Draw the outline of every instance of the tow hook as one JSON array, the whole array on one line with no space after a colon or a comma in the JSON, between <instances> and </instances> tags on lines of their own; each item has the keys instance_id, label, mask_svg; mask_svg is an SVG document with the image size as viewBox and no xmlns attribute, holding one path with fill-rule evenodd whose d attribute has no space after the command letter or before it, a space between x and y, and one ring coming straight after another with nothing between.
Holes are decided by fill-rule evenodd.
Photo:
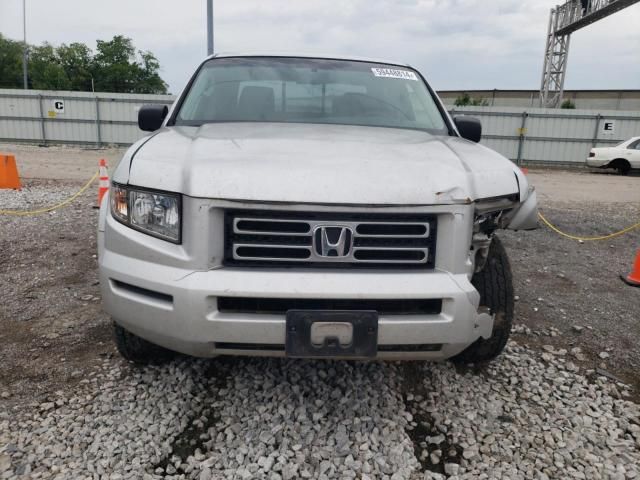
<instances>
[{"instance_id":1,"label":"tow hook","mask_svg":"<svg viewBox=\"0 0 640 480\"><path fill-rule=\"evenodd\" d=\"M476 317L474 325L474 329L478 331L479 335L485 339L489 339L492 334L493 326L495 315L491 313L490 308L485 306L480 306L477 311L478 313Z\"/></svg>"}]
</instances>

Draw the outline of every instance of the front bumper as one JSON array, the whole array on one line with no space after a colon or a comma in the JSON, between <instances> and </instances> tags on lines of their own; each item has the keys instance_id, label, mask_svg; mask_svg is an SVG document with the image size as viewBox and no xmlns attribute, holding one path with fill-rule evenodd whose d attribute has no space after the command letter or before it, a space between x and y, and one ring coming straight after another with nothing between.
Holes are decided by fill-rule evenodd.
<instances>
[{"instance_id":1,"label":"front bumper","mask_svg":"<svg viewBox=\"0 0 640 480\"><path fill-rule=\"evenodd\" d=\"M478 313L479 295L469 280L472 265L464 260L458 268L402 271L235 268L218 265L205 270L194 270L192 257L187 252L189 246L165 245L173 253L159 261L164 242L127 228L103 213L98 238L100 277L104 308L118 324L135 334L161 346L193 356L210 357L223 354L285 356L285 314L235 313L218 310L218 297L232 297L302 299L401 299L442 300L442 309L436 314L380 314L378 328L378 359L444 359L453 356L481 337L491 337L493 318L486 313ZM453 258L464 258L468 251L470 228L467 216L472 212L467 206L442 214L438 227L449 248L440 248L440 265L450 264ZM208 226L199 224L200 233L205 234ZM143 246L146 257L140 258Z\"/></svg>"}]
</instances>

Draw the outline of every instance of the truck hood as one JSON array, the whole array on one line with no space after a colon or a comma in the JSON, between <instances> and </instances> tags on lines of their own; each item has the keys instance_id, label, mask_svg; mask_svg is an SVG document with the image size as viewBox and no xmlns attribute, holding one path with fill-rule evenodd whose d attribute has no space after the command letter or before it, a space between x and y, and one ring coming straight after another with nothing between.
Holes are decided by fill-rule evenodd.
<instances>
[{"instance_id":1,"label":"truck hood","mask_svg":"<svg viewBox=\"0 0 640 480\"><path fill-rule=\"evenodd\" d=\"M457 137L432 135L425 132L402 129L335 125L258 123L221 123L192 127L174 127L166 128L132 146L113 176L116 182L181 193L189 196L233 200L304 203L376 205L426 205L468 202L519 193L519 180L526 182L514 164L494 151Z\"/></svg>"}]
</instances>

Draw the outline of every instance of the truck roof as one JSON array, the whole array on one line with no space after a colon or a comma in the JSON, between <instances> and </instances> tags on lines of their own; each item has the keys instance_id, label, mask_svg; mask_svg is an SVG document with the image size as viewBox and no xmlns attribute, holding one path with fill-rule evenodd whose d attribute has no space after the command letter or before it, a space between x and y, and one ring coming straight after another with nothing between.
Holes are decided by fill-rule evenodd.
<instances>
[{"instance_id":1,"label":"truck roof","mask_svg":"<svg viewBox=\"0 0 640 480\"><path fill-rule=\"evenodd\" d=\"M409 64L402 62L388 60L377 58L372 58L338 54L287 52L252 51L250 52L226 52L216 53L207 57L207 59L216 58L249 57L262 57L285 58L302 58L325 59L368 62L401 66L412 68Z\"/></svg>"}]
</instances>

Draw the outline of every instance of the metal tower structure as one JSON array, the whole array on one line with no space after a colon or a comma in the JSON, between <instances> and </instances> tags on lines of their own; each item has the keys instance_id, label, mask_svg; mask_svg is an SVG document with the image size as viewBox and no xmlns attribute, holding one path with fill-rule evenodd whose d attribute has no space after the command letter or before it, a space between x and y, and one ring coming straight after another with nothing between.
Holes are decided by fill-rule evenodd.
<instances>
[{"instance_id":1,"label":"metal tower structure","mask_svg":"<svg viewBox=\"0 0 640 480\"><path fill-rule=\"evenodd\" d=\"M547 36L540 94L540 102L542 107L548 107L552 108L560 106L563 95L571 33L606 17L614 13L640 1L640 0L568 0L563 4L551 9Z\"/></svg>"}]
</instances>

